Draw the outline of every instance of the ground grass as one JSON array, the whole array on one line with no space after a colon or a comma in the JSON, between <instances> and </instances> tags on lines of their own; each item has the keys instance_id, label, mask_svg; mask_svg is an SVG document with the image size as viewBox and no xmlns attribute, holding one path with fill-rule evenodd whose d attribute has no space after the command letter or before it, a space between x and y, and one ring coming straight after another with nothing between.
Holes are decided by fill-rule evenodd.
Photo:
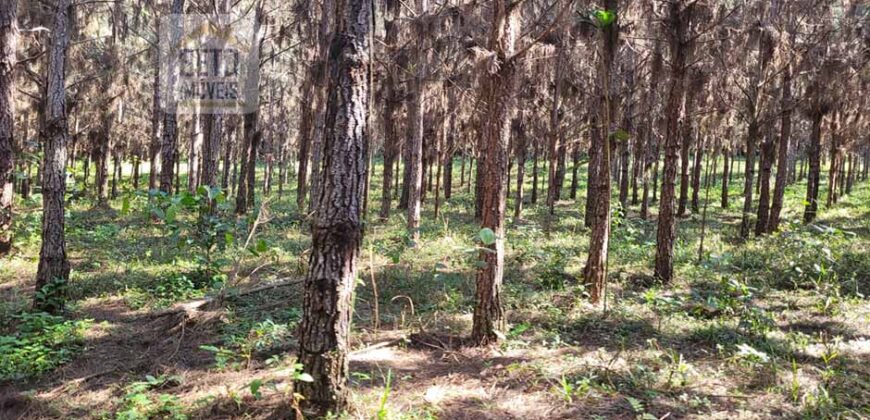
<instances>
[{"instance_id":1,"label":"ground grass","mask_svg":"<svg viewBox=\"0 0 870 420\"><path fill-rule=\"evenodd\" d=\"M543 203L527 204L522 220L508 220L505 286L510 328L502 345L486 349L463 348L458 343L470 330L478 227L473 221L473 197L460 179L457 161L453 196L434 218L433 193L426 195L419 248L410 248L400 211L385 221L377 221L381 168L375 169L355 304L351 386L353 409L336 417L363 418L718 418L858 418L870 416L870 309L866 297L870 287L870 187L862 183L836 206L823 209L816 224L799 224L805 185L799 182L788 188L783 232L766 238L738 240L741 178L733 178L731 209L720 208L718 183L711 188L703 255L697 260L702 218L696 213L681 220L676 250L676 281L666 286L649 281L655 249L655 221L638 219L638 206L630 206L613 227L606 308L588 306L580 278L589 243L582 220L586 170L580 167L578 200L561 200L549 225ZM175 222L156 218L145 193L132 194L127 181L109 209L95 209L87 196L70 202L67 220L68 249L73 267L67 316L75 324L54 320L45 328L28 312L39 247L39 196L17 204L16 254L0 262L0 344L0 350L28 359L25 346L5 337L47 344L45 364L16 363L0 387L0 418L286 418L292 410L292 381L305 379L294 364L294 329L301 313L300 283L307 267L309 240L305 213L297 209L293 185L267 196L255 235L243 246L257 216L237 220L229 216L230 202L220 205L220 217L211 226L225 250L210 253L207 265L195 242L185 245L196 225L195 211L180 208ZM373 329L375 306L379 314L380 330ZM59 340L45 340L50 331L60 332Z\"/></svg>"}]
</instances>

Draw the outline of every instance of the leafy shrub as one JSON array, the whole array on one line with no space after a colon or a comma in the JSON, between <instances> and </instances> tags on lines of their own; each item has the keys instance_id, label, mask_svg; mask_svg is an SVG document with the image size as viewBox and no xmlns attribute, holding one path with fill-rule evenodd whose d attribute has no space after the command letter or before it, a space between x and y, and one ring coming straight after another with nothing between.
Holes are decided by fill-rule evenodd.
<instances>
[{"instance_id":1,"label":"leafy shrub","mask_svg":"<svg viewBox=\"0 0 870 420\"><path fill-rule=\"evenodd\" d=\"M148 391L152 390L172 387L180 385L182 381L180 377L163 375L156 377L146 374L146 380L132 383L127 388L127 392L122 400L122 406L116 414L116 420L145 420L153 418L183 420L189 418L184 412L184 408L179 401L178 397L166 394L160 394L155 397L149 396Z\"/></svg>"},{"instance_id":2,"label":"leafy shrub","mask_svg":"<svg viewBox=\"0 0 870 420\"><path fill-rule=\"evenodd\" d=\"M164 192L152 191L153 200L150 209L152 216L163 222L170 240L179 251L190 253L199 267L199 271L209 276L218 276L222 268L230 262L221 254L234 243L237 227L231 217L218 210L217 206L225 201L225 196L219 187L207 188L201 185L196 193L183 192L177 195L169 195ZM183 223L178 217L192 214L195 219L195 223Z\"/></svg>"},{"instance_id":3,"label":"leafy shrub","mask_svg":"<svg viewBox=\"0 0 870 420\"><path fill-rule=\"evenodd\" d=\"M53 369L70 360L79 351L84 332L93 322L89 320L66 320L62 317L40 312L30 313L26 312L13 317L19 320L15 331L10 335L0 336L0 380L13 380L22 379L38 375Z\"/></svg>"}]
</instances>

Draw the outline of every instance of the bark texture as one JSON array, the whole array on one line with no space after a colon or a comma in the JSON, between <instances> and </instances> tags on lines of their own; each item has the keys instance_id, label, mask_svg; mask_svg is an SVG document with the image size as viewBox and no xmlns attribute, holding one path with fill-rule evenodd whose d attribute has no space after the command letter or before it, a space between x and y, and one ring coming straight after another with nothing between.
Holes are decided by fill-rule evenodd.
<instances>
[{"instance_id":1,"label":"bark texture","mask_svg":"<svg viewBox=\"0 0 870 420\"><path fill-rule=\"evenodd\" d=\"M372 18L371 2L366 0L339 0L336 5L336 28L329 52L329 70L325 123L322 183L315 198L317 202L312 224L312 246L305 286L302 318L299 329L299 361L314 379L312 383L300 382L298 391L304 396L303 407L317 418L329 412L339 413L347 404L348 344L352 311L351 299L356 278L358 256L362 233L361 212L367 168L366 137L368 121L367 108L369 92L369 36Z\"/></svg>"},{"instance_id":2,"label":"bark texture","mask_svg":"<svg viewBox=\"0 0 870 420\"><path fill-rule=\"evenodd\" d=\"M590 238L589 252L584 271L584 276L592 303L597 303L604 297L607 267L610 230L611 170L610 124L613 116L611 104L616 101L612 86L613 82L612 76L618 41L619 30L618 18L609 25L600 29L601 35L600 45L602 58L599 64L597 85L599 118L599 135L593 137L592 148L601 150L602 156L596 161L600 166L596 172L598 176L590 181L590 191L594 191L590 217L592 230ZM617 0L605 0L605 9L617 15ZM627 182L627 168L625 174ZM627 195L627 183L625 190Z\"/></svg>"},{"instance_id":3,"label":"bark texture","mask_svg":"<svg viewBox=\"0 0 870 420\"><path fill-rule=\"evenodd\" d=\"M788 66L784 69L782 78L781 117L781 123L778 150L778 163L772 203L770 211L770 215L766 231L770 233L776 232L779 228L781 212L783 208L784 194L789 177L790 135L791 137L791 119L793 111L793 103L791 89L791 68Z\"/></svg>"},{"instance_id":4,"label":"bark texture","mask_svg":"<svg viewBox=\"0 0 870 420\"><path fill-rule=\"evenodd\" d=\"M45 105L42 140L44 149L42 183L43 207L41 248L37 272L34 308L55 314L63 309L63 285L69 280L70 266L66 254L64 204L68 133L68 127L65 82L66 57L70 38L70 22L72 10L70 0L58 0L56 4L47 72Z\"/></svg>"},{"instance_id":5,"label":"bark texture","mask_svg":"<svg viewBox=\"0 0 870 420\"><path fill-rule=\"evenodd\" d=\"M680 0L668 4L668 13L667 24L670 32L671 64L671 76L668 97L665 110L666 118L665 155L658 222L655 267L655 277L668 283L673 277L674 243L676 236L676 217L675 186L680 149L679 132L680 107L684 94L684 80L686 75L687 53L687 32L693 9L693 4L686 6L686 1Z\"/></svg>"},{"instance_id":6,"label":"bark texture","mask_svg":"<svg viewBox=\"0 0 870 420\"><path fill-rule=\"evenodd\" d=\"M473 316L472 342L480 346L496 342L507 326L502 298L502 284L504 272L504 226L506 206L508 151L517 65L514 56L515 40L518 23L512 14L519 12L506 0L495 0L493 4L493 18L488 48L495 53L500 65L496 70L485 74L479 91L483 110L479 142L481 160L478 168L480 183L477 193L480 197L481 227L491 229L496 235L494 243L486 245L489 249L480 252L481 265L476 274L476 304Z\"/></svg>"},{"instance_id":7,"label":"bark texture","mask_svg":"<svg viewBox=\"0 0 870 420\"><path fill-rule=\"evenodd\" d=\"M14 135L15 100L14 89L14 75L13 71L16 63L16 53L19 33L17 23L17 1L3 1L0 5L0 258L11 250L12 235L11 231L15 160L13 155Z\"/></svg>"},{"instance_id":8,"label":"bark texture","mask_svg":"<svg viewBox=\"0 0 870 420\"><path fill-rule=\"evenodd\" d=\"M168 98L163 114L161 149L161 162L160 191L168 194L172 194L173 179L177 145L177 117L176 113L177 107L174 98ZM174 95L175 86L178 78L178 64L174 54L170 54L167 61L166 74L166 90L165 95ZM175 50L179 44L181 35L180 22L174 22L173 27L170 31L170 49ZM183 13L184 0L173 0L170 13L177 15Z\"/></svg>"}]
</instances>

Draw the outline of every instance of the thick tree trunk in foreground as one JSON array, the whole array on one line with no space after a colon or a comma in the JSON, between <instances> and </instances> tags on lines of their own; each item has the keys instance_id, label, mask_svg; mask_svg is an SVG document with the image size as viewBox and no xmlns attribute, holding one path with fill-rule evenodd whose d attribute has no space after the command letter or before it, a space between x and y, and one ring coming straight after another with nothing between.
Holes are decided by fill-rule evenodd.
<instances>
[{"instance_id":1,"label":"thick tree trunk in foreground","mask_svg":"<svg viewBox=\"0 0 870 420\"><path fill-rule=\"evenodd\" d=\"M15 163L13 154L15 101L14 88L14 69L16 62L16 52L18 40L17 11L17 1L3 1L0 5L0 257L6 255L11 249L12 236L11 232L14 177L14 169Z\"/></svg>"},{"instance_id":2,"label":"thick tree trunk in foreground","mask_svg":"<svg viewBox=\"0 0 870 420\"><path fill-rule=\"evenodd\" d=\"M476 304L473 315L472 342L477 345L484 345L496 342L507 326L502 298L502 283L504 271L504 226L506 206L506 174L508 163L508 151L517 64L513 55L517 21L509 16L518 11L510 7L510 0L497 0L492 3L493 9L493 24L489 47L501 64L496 72L484 75L480 90L483 109L479 142L481 161L478 169L481 188L475 192L481 197L481 227L490 229L496 234L494 243L484 245L489 249L480 252L481 265L476 274Z\"/></svg>"},{"instance_id":3,"label":"thick tree trunk in foreground","mask_svg":"<svg viewBox=\"0 0 870 420\"><path fill-rule=\"evenodd\" d=\"M371 2L363 0L338 0L336 7L336 28L329 54L329 74L323 144L322 190L314 198L318 201L312 223L312 245L305 285L302 319L300 323L298 360L313 378L313 382L298 382L298 391L304 398L303 407L319 418L328 412L339 413L347 404L348 345L352 312L351 301L357 273L357 261L362 234L361 211L367 167L367 140L369 80L369 34L372 17Z\"/></svg>"},{"instance_id":4,"label":"thick tree trunk in foreground","mask_svg":"<svg viewBox=\"0 0 870 420\"><path fill-rule=\"evenodd\" d=\"M666 104L666 129L664 169L658 220L655 267L655 277L668 283L673 277L674 243L676 236L676 217L675 186L680 147L679 134L680 105L684 94L684 81L686 73L687 53L687 32L693 9L692 4L685 8L683 0L669 3L669 24L671 51L671 74L668 98Z\"/></svg>"},{"instance_id":5,"label":"thick tree trunk in foreground","mask_svg":"<svg viewBox=\"0 0 870 420\"><path fill-rule=\"evenodd\" d=\"M63 287L69 279L70 267L66 254L64 204L68 130L65 83L66 56L70 38L70 21L72 8L69 0L58 0L53 24L51 46L49 51L42 142L44 147L42 188L43 206L41 247L36 280L36 291L33 308L53 313L60 312L63 308Z\"/></svg>"},{"instance_id":6,"label":"thick tree trunk in foreground","mask_svg":"<svg viewBox=\"0 0 870 420\"><path fill-rule=\"evenodd\" d=\"M589 190L594 198L591 209L591 233L588 257L584 269L584 278L588 288L591 302L596 304L604 297L606 284L608 253L610 231L611 171L610 123L613 116L611 112L613 108L612 104L619 100L611 95L614 91L612 74L618 43L619 29L618 18L609 25L600 29L601 37L600 43L602 58L599 64L597 79L598 103L599 117L597 122L601 125L598 136L594 136L592 147L601 151L602 156L598 161L597 177L591 181ZM617 0L605 0L605 9L617 15ZM627 179L627 169L624 173ZM626 198L621 194L620 199Z\"/></svg>"}]
</instances>

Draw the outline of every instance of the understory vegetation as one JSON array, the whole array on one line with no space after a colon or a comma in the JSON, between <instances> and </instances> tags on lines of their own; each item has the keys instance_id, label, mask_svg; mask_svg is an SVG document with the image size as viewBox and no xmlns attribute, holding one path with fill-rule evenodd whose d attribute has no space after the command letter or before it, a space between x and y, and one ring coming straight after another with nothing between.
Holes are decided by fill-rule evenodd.
<instances>
[{"instance_id":1,"label":"understory vegetation","mask_svg":"<svg viewBox=\"0 0 870 420\"><path fill-rule=\"evenodd\" d=\"M870 347L867 294L870 289L870 188L864 183L809 225L800 224L801 182L787 189L783 231L748 241L739 240L739 211L709 203L704 251L698 256L703 219L697 213L681 219L675 254L675 282L662 286L650 276L655 249L655 222L638 218L635 207L626 208L614 217L608 283L603 305L589 305L581 276L589 239L581 217L584 199L559 201L549 226L546 206L530 204L522 220L510 220L506 235L505 294L509 329L499 345L486 349L460 346L471 326L476 255L487 234L472 220L473 196L462 186L442 207L437 219L426 204L417 248L412 247L401 215L380 222L370 208L359 260L360 270L354 300L350 385L353 410L336 418L697 418L781 417L798 418L859 418L870 415ZM33 311L30 306L38 250L39 220L36 210L22 211L14 224L16 253L0 265L0 395L4 418L111 418L116 419L261 418L298 409L293 383L312 380L293 356L301 310L301 280L307 269L310 241L305 213L298 210L293 190L265 196L250 216L237 218L218 188L171 196L136 193L127 186L109 208L95 208L87 197L71 201L66 226L73 269L69 283L60 285L68 298L63 317ZM204 196L217 200L217 211L202 218ZM20 210L38 207L38 194L16 204Z\"/></svg>"}]
</instances>

